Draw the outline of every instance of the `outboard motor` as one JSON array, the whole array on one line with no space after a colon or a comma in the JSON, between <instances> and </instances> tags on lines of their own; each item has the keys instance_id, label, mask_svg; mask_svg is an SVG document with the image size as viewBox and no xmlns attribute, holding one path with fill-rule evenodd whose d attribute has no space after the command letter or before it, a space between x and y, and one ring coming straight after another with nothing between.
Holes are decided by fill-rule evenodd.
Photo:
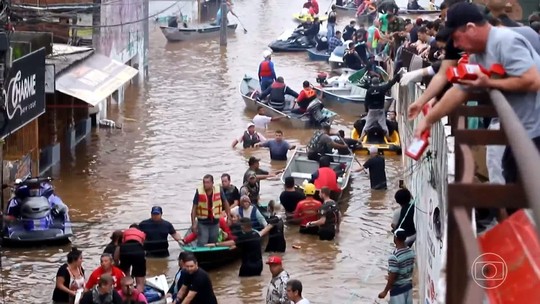
<instances>
[{"instance_id":1,"label":"outboard motor","mask_svg":"<svg viewBox=\"0 0 540 304\"><path fill-rule=\"evenodd\" d=\"M321 73L318 73L316 78L316 82L322 86L329 84L327 82L327 80L328 74L324 72L319 72Z\"/></svg>"},{"instance_id":2,"label":"outboard motor","mask_svg":"<svg viewBox=\"0 0 540 304\"><path fill-rule=\"evenodd\" d=\"M321 37L323 38L315 38L316 42L316 49L319 51L327 50L329 45L328 41L326 37Z\"/></svg>"},{"instance_id":3,"label":"outboard motor","mask_svg":"<svg viewBox=\"0 0 540 304\"><path fill-rule=\"evenodd\" d=\"M170 18L169 16L168 23L168 27L177 28L178 26L178 18L175 16L171 16Z\"/></svg>"},{"instance_id":4,"label":"outboard motor","mask_svg":"<svg viewBox=\"0 0 540 304\"><path fill-rule=\"evenodd\" d=\"M25 230L29 231L40 230L48 229L51 223L52 223L50 215L51 209L47 198L40 196L35 197L30 197L25 200L22 204L21 209L21 214L23 225Z\"/></svg>"},{"instance_id":5,"label":"outboard motor","mask_svg":"<svg viewBox=\"0 0 540 304\"><path fill-rule=\"evenodd\" d=\"M328 118L323 115L322 111L324 107L324 106L320 100L316 99L315 99L308 105L306 113L309 113L311 121L315 124L320 125L325 122L327 122Z\"/></svg>"}]
</instances>

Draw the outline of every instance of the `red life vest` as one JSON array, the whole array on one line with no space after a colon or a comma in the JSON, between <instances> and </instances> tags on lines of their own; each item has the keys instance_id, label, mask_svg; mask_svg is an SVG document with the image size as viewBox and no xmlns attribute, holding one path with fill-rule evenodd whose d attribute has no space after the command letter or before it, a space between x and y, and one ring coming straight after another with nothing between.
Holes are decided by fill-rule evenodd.
<instances>
[{"instance_id":1,"label":"red life vest","mask_svg":"<svg viewBox=\"0 0 540 304\"><path fill-rule=\"evenodd\" d=\"M126 230L125 230L123 234L123 241L124 243L131 240L134 240L142 244L144 244L145 238L145 233L140 230L136 228L130 228Z\"/></svg>"},{"instance_id":2,"label":"red life vest","mask_svg":"<svg viewBox=\"0 0 540 304\"><path fill-rule=\"evenodd\" d=\"M259 72L259 77L271 77L273 76L272 69L270 64L270 60L265 60L260 63Z\"/></svg>"},{"instance_id":3,"label":"red life vest","mask_svg":"<svg viewBox=\"0 0 540 304\"><path fill-rule=\"evenodd\" d=\"M326 186L327 187L332 191L336 192L340 192L341 190L337 182L337 176L334 170L328 167L322 167L318 169L318 176L314 183L317 189L321 189L321 188Z\"/></svg>"}]
</instances>

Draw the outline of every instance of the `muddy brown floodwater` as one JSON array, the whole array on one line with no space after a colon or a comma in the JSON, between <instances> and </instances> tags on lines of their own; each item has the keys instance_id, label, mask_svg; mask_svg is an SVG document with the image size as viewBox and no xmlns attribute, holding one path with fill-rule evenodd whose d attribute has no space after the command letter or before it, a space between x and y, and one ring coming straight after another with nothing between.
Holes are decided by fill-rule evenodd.
<instances>
[{"instance_id":1,"label":"muddy brown floodwater","mask_svg":"<svg viewBox=\"0 0 540 304\"><path fill-rule=\"evenodd\" d=\"M166 42L158 27L151 25L150 74L147 84L129 87L124 104L110 106L111 118L124 123L123 130L95 130L85 144L81 144L70 159L64 158L59 169L53 172L57 192L69 206L76 236L73 244L84 251L84 266L88 273L98 265L99 257L111 232L147 218L152 205L163 205L164 218L172 222L176 228L185 230L189 225L191 201L195 190L203 175L212 173L216 178L224 172L230 173L234 184L239 186L248 156L255 155L262 158L261 167L280 170L286 163L270 163L267 150L244 151L230 148L231 141L241 133L254 114L245 111L243 102L238 92L238 85L245 73L255 75L264 47L284 30L296 26L290 16L301 7L302 1L274 0L237 0L234 9L249 32L245 35L240 27L234 36L230 36L227 49L220 49L219 40L171 44ZM355 174L341 204L345 215L340 234L334 242L319 242L316 237L299 235L296 227L290 227L285 231L288 246L284 258L284 266L291 275L304 283L304 295L314 303L372 303L385 284L386 257L392 249L392 238L389 232L392 210L396 207L393 198L400 172L400 158L387 158L387 171L390 189L386 192L370 191L368 178L359 172ZM55 275L70 246L60 248L21 250L4 250L2 258L2 275L3 303L50 303ZM261 277L240 279L237 275L239 266L238 262L211 273L215 291L221 303L263 303L265 288L271 276L266 267ZM275 54L273 58L277 71L293 89L299 90L303 80L314 81L317 72L330 70L325 62L309 62L306 53L293 54ZM171 257L166 260L149 260L148 275L167 274L170 280L177 269L178 246L171 241ZM309 130L286 130L277 123L272 128L281 128L292 143L305 145L312 134ZM275 200L282 189L281 181L262 181L262 198ZM343 128L348 132L357 116L341 111L334 129ZM320 1L321 12L327 9L329 1ZM342 18L339 22L340 30L349 20ZM301 250L291 249L292 244L301 245Z\"/></svg>"}]
</instances>

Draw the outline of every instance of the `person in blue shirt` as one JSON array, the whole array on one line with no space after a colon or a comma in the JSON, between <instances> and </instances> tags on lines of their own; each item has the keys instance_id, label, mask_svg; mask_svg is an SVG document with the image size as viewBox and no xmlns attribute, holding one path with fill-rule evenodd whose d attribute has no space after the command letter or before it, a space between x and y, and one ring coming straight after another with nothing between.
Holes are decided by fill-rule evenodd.
<instances>
[{"instance_id":1,"label":"person in blue shirt","mask_svg":"<svg viewBox=\"0 0 540 304\"><path fill-rule=\"evenodd\" d=\"M287 159L287 152L296 148L296 145L290 145L287 141L283 140L283 132L280 130L275 130L275 139L267 141L263 143L259 143L254 146L257 147L265 147L269 148L271 160L286 161Z\"/></svg>"},{"instance_id":2,"label":"person in blue shirt","mask_svg":"<svg viewBox=\"0 0 540 304\"><path fill-rule=\"evenodd\" d=\"M328 53L332 53L336 47L343 45L343 42L341 38L342 34L341 31L336 31L334 35L329 39L328 48Z\"/></svg>"},{"instance_id":3,"label":"person in blue shirt","mask_svg":"<svg viewBox=\"0 0 540 304\"><path fill-rule=\"evenodd\" d=\"M220 6L216 14L215 23L214 21L213 25L220 25L222 16L221 6ZM233 11L232 10L232 4L230 1L226 1L227 8L227 12L229 12L233 15L235 15ZM225 15L226 20L226 24L228 24L228 19Z\"/></svg>"}]
</instances>

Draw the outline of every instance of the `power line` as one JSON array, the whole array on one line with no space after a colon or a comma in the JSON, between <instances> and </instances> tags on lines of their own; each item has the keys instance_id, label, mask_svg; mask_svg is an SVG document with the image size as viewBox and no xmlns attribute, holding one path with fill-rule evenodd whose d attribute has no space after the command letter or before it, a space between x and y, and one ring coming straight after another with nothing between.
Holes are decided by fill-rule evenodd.
<instances>
[{"instance_id":1,"label":"power line","mask_svg":"<svg viewBox=\"0 0 540 304\"><path fill-rule=\"evenodd\" d=\"M68 24L58 23L54 22L55 25L66 26L72 28L78 28L82 29L93 28L102 28L121 27L127 25L135 24L137 23L144 22L157 16L172 8L179 3L186 0L176 0L173 4L164 9L145 18L118 24L106 25L95 26L91 25L80 25ZM43 22L42 18L36 17L31 18L23 19L24 22L31 23L30 21L41 21ZM50 22L49 20L44 22Z\"/></svg>"}]
</instances>

